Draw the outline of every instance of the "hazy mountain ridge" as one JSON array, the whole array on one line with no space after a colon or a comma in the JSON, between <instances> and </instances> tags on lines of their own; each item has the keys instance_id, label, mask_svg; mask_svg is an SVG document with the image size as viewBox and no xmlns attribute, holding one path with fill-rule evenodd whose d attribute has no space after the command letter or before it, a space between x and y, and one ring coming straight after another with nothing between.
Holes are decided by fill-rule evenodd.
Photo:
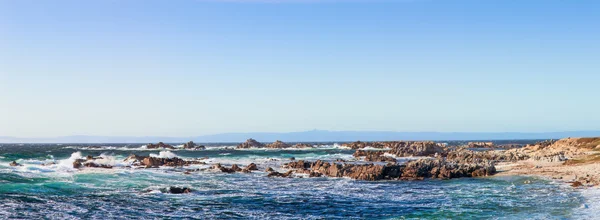
<instances>
[{"instance_id":1,"label":"hazy mountain ridge","mask_svg":"<svg viewBox=\"0 0 600 220\"><path fill-rule=\"evenodd\" d=\"M568 137L585 137L600 136L600 131L578 131L556 132L542 132L538 133L530 132L402 132L380 131L335 131L314 130L310 131L279 133L273 132L227 133L189 137L171 137L149 136L144 137L126 136L89 136L81 135L46 138L22 138L16 137L0 136L0 143L142 143L161 142L182 143L191 140L202 143L215 142L242 142L249 138L253 138L262 142L271 142L277 140L292 142L308 142L312 141L316 142L335 141L354 141L358 140L365 141L413 140L496 140L519 139L558 139Z\"/></svg>"}]
</instances>

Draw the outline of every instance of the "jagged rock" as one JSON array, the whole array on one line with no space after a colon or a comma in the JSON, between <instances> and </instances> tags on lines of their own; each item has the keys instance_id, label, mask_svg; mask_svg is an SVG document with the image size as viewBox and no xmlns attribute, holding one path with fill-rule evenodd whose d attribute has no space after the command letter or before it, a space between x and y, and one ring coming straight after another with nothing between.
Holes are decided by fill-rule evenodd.
<instances>
[{"instance_id":1,"label":"jagged rock","mask_svg":"<svg viewBox=\"0 0 600 220\"><path fill-rule=\"evenodd\" d=\"M73 168L78 169L82 167L83 167L83 163L87 160L81 159L76 159L73 163Z\"/></svg>"},{"instance_id":2,"label":"jagged rock","mask_svg":"<svg viewBox=\"0 0 600 220\"><path fill-rule=\"evenodd\" d=\"M197 145L192 141L190 141L186 143L183 146L184 149L192 149L201 150L199 149L203 150L207 148L203 145Z\"/></svg>"},{"instance_id":3,"label":"jagged rock","mask_svg":"<svg viewBox=\"0 0 600 220\"><path fill-rule=\"evenodd\" d=\"M22 165L16 162L17 161L13 161L8 165L13 166L22 166Z\"/></svg>"},{"instance_id":4,"label":"jagged rock","mask_svg":"<svg viewBox=\"0 0 600 220\"><path fill-rule=\"evenodd\" d=\"M150 144L146 145L147 150L148 149L157 149L161 148L166 149L176 149L173 146L166 144L162 142L160 142L156 144L148 143Z\"/></svg>"},{"instance_id":5,"label":"jagged rock","mask_svg":"<svg viewBox=\"0 0 600 220\"><path fill-rule=\"evenodd\" d=\"M246 169L251 170L258 170L258 168L256 164L252 163L250 163L246 168Z\"/></svg>"},{"instance_id":6,"label":"jagged rock","mask_svg":"<svg viewBox=\"0 0 600 220\"><path fill-rule=\"evenodd\" d=\"M237 171L234 169L233 168L237 167L237 165L233 165L232 168L227 168L222 166L222 165L218 163L214 165L213 168L214 169L220 170L221 172L228 173L234 173Z\"/></svg>"},{"instance_id":7,"label":"jagged rock","mask_svg":"<svg viewBox=\"0 0 600 220\"><path fill-rule=\"evenodd\" d=\"M302 160L285 164L284 167L290 169L295 169L299 172L307 173L316 172L329 177L348 177L353 179L373 181L387 179L394 179L398 178L414 180L428 178L437 178L446 179L464 177L493 175L496 171L492 162L477 164L461 164L438 159L419 159L421 160L410 161L403 165L397 165L392 163L385 165L363 164L340 164L325 162L320 160L310 163ZM312 174L309 176L316 176L316 174Z\"/></svg>"},{"instance_id":8,"label":"jagged rock","mask_svg":"<svg viewBox=\"0 0 600 220\"><path fill-rule=\"evenodd\" d=\"M584 185L580 182L578 181L577 181L574 182L570 185L573 187L580 187Z\"/></svg>"},{"instance_id":9,"label":"jagged rock","mask_svg":"<svg viewBox=\"0 0 600 220\"><path fill-rule=\"evenodd\" d=\"M231 168L231 170L233 170L237 172L242 171L242 170L237 164L233 164Z\"/></svg>"},{"instance_id":10,"label":"jagged rock","mask_svg":"<svg viewBox=\"0 0 600 220\"><path fill-rule=\"evenodd\" d=\"M83 163L83 166L87 167L96 168L104 168L108 169L113 168L112 166L104 164L99 164L92 162L85 162L87 163Z\"/></svg>"},{"instance_id":11,"label":"jagged rock","mask_svg":"<svg viewBox=\"0 0 600 220\"><path fill-rule=\"evenodd\" d=\"M298 143L294 145L293 148L314 148L314 146L310 144L302 143Z\"/></svg>"},{"instance_id":12,"label":"jagged rock","mask_svg":"<svg viewBox=\"0 0 600 220\"><path fill-rule=\"evenodd\" d=\"M494 146L495 146L493 142L469 142L467 146L470 148L494 148Z\"/></svg>"},{"instance_id":13,"label":"jagged rock","mask_svg":"<svg viewBox=\"0 0 600 220\"><path fill-rule=\"evenodd\" d=\"M272 172L275 170L273 169L270 167L269 167L264 171L267 172Z\"/></svg>"},{"instance_id":14,"label":"jagged rock","mask_svg":"<svg viewBox=\"0 0 600 220\"><path fill-rule=\"evenodd\" d=\"M435 178L446 179L465 177L483 176L487 176L495 174L496 170L492 162L476 163L458 163L450 161L438 159L421 159L407 162L402 170L401 178L410 179Z\"/></svg>"},{"instance_id":15,"label":"jagged rock","mask_svg":"<svg viewBox=\"0 0 600 220\"><path fill-rule=\"evenodd\" d=\"M385 152L383 151L370 151L358 150L352 155L355 157L365 157L365 161L372 162L391 162L395 163L396 159L391 157L385 156L384 157Z\"/></svg>"},{"instance_id":16,"label":"jagged rock","mask_svg":"<svg viewBox=\"0 0 600 220\"><path fill-rule=\"evenodd\" d=\"M289 160L293 160L291 161L295 160L295 157L290 157Z\"/></svg>"},{"instance_id":17,"label":"jagged rock","mask_svg":"<svg viewBox=\"0 0 600 220\"><path fill-rule=\"evenodd\" d=\"M281 173L274 171L268 174L267 177L288 177L294 172L291 170L285 173Z\"/></svg>"},{"instance_id":18,"label":"jagged rock","mask_svg":"<svg viewBox=\"0 0 600 220\"><path fill-rule=\"evenodd\" d=\"M289 148L292 146L279 140L277 140L273 143L269 144L266 145L266 148L271 148L280 149Z\"/></svg>"},{"instance_id":19,"label":"jagged rock","mask_svg":"<svg viewBox=\"0 0 600 220\"><path fill-rule=\"evenodd\" d=\"M193 191L189 188L185 187L182 188L178 187L169 187L167 191L167 192L173 194L177 194L190 193Z\"/></svg>"},{"instance_id":20,"label":"jagged rock","mask_svg":"<svg viewBox=\"0 0 600 220\"><path fill-rule=\"evenodd\" d=\"M249 148L261 148L265 145L251 138L245 142L237 146L238 149Z\"/></svg>"},{"instance_id":21,"label":"jagged rock","mask_svg":"<svg viewBox=\"0 0 600 220\"><path fill-rule=\"evenodd\" d=\"M160 166L169 166L174 167L187 166L195 164L205 164L204 162L196 161L187 161L177 157L172 158L168 158L146 157L141 157L141 165L146 166L146 168L156 168ZM138 157L134 155L134 158L138 159Z\"/></svg>"},{"instance_id":22,"label":"jagged rock","mask_svg":"<svg viewBox=\"0 0 600 220\"><path fill-rule=\"evenodd\" d=\"M343 146L348 147L352 149L362 149L368 147L383 149L390 149L386 153L394 154L400 157L419 156L429 156L444 155L446 151L442 145L431 141L397 141L375 142L364 142L358 141L356 142L343 144Z\"/></svg>"}]
</instances>

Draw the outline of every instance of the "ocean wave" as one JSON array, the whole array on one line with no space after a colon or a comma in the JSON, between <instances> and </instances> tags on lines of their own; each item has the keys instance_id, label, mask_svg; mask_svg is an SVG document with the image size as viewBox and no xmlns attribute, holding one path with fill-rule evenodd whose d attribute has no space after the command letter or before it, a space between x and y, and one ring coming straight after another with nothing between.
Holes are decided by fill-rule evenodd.
<instances>
[{"instance_id":1,"label":"ocean wave","mask_svg":"<svg viewBox=\"0 0 600 220\"><path fill-rule=\"evenodd\" d=\"M149 156L151 157L162 158L173 158L178 157L178 156L170 151L160 151L158 155L156 154L152 154L152 152Z\"/></svg>"}]
</instances>

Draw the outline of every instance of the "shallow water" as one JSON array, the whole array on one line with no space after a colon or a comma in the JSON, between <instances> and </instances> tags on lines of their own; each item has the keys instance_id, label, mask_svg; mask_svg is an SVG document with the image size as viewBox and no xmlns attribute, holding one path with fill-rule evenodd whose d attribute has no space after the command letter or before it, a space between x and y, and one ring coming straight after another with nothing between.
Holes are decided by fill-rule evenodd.
<instances>
[{"instance_id":1,"label":"shallow water","mask_svg":"<svg viewBox=\"0 0 600 220\"><path fill-rule=\"evenodd\" d=\"M317 160L351 159L353 151L334 145L323 146L316 149L274 150L235 150L220 146L211 146L206 150L191 151L177 150L170 152L184 158L210 158L203 161L214 163L246 165L253 162L259 165L259 171L248 174L239 173L227 174L208 170L184 174L185 168L136 169L127 167L123 159L132 153L140 155L159 154L161 150L149 150L137 145L119 145L107 146L100 149L90 149L83 145L0 145L0 218L91 218L96 219L119 218L200 218L231 219L235 218L274 219L392 219L396 218L455 219L489 218L494 219L591 219L597 214L598 194L592 191L580 191L545 180L531 177L501 177L414 181L383 181L375 182L359 181L342 178L267 178L264 171L267 166L276 169L290 157L298 159ZM71 167L71 160L79 151L81 155L104 155L107 164L117 166L112 169L101 169L91 168L76 170ZM191 187L193 193L176 195L160 192L170 186ZM11 168L8 163L14 159L25 166ZM205 168L209 165L198 165L190 168ZM49 161L57 164L44 166Z\"/></svg>"}]
</instances>

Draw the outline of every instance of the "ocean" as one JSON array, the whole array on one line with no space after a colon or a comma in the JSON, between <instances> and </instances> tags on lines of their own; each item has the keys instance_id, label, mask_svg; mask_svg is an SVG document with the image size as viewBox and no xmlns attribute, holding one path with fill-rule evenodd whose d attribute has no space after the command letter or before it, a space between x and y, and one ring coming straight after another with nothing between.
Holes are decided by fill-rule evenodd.
<instances>
[{"instance_id":1,"label":"ocean","mask_svg":"<svg viewBox=\"0 0 600 220\"><path fill-rule=\"evenodd\" d=\"M343 178L318 177L314 178L270 178L264 170L268 167L284 172L281 166L293 157L297 160L322 160L351 159L354 151L332 143L312 149L250 149L236 150L234 145L212 144L205 150L148 150L141 144L92 144L56 144L0 144L0 219L145 219L170 218L209 219L595 219L599 213L597 207L599 195L598 191L577 189L542 178L523 176L500 176L480 178L465 178L445 180L401 181L361 181ZM122 160L131 154L146 156L170 157L175 156L186 159L201 158L208 164L180 168L166 167L148 169L131 167ZM73 161L86 155L101 156L104 164L115 166L111 169L95 168L73 169ZM257 163L259 170L251 173L225 173L209 169L215 162L227 166L237 164L242 167L252 163ZM169 187L189 187L193 192L186 194L170 194L166 192ZM23 166L9 166L12 161L17 162Z\"/></svg>"}]
</instances>

